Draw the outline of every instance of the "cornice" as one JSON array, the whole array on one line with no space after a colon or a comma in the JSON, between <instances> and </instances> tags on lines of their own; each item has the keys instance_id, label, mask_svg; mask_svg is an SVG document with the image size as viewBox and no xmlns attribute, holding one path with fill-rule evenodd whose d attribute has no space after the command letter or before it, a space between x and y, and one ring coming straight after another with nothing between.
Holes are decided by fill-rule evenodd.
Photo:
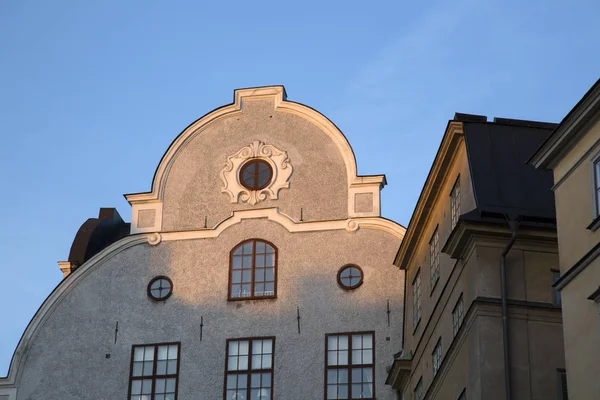
<instances>
[{"instance_id":1,"label":"cornice","mask_svg":"<svg viewBox=\"0 0 600 400\"><path fill-rule=\"evenodd\" d=\"M430 215L427 211L435 202L439 194L439 189L447 177L446 171L453 160L460 143L464 140L463 132L463 123L459 121L449 121L447 128L423 188L408 226L406 235L399 249L393 264L405 270L410 261L414 248L423 233L421 227L425 225Z\"/></svg>"}]
</instances>

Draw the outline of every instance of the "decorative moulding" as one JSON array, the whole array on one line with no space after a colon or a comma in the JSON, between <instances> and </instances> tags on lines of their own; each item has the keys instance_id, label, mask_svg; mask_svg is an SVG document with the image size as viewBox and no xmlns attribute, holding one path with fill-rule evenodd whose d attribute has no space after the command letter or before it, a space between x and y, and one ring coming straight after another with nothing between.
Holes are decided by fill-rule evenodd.
<instances>
[{"instance_id":1,"label":"decorative moulding","mask_svg":"<svg viewBox=\"0 0 600 400\"><path fill-rule=\"evenodd\" d=\"M231 203L245 202L254 205L269 198L272 199L278 199L279 190L290 187L289 179L293 172L293 168L287 155L287 152L281 150L272 145L268 145L259 141L254 142L228 157L221 172L221 177L224 185L221 191L229 195ZM272 167L273 175L270 184L265 188L258 190L251 190L244 187L241 183L239 177L239 173L242 166L250 159L260 159L265 161Z\"/></svg>"}]
</instances>

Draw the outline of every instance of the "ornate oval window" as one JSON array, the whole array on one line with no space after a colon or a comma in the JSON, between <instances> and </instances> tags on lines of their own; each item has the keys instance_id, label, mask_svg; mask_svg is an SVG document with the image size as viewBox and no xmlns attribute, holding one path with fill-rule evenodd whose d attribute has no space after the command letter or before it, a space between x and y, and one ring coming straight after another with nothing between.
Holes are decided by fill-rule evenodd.
<instances>
[{"instance_id":1,"label":"ornate oval window","mask_svg":"<svg viewBox=\"0 0 600 400\"><path fill-rule=\"evenodd\" d=\"M364 277L362 269L358 265L352 264L347 264L340 269L337 277L339 285L346 290L350 290L358 288L363 282Z\"/></svg>"},{"instance_id":2,"label":"ornate oval window","mask_svg":"<svg viewBox=\"0 0 600 400\"><path fill-rule=\"evenodd\" d=\"M271 165L267 161L260 159L251 159L243 165L240 171L240 183L246 188L252 190L258 190L263 189L271 183L273 172Z\"/></svg>"},{"instance_id":3,"label":"ornate oval window","mask_svg":"<svg viewBox=\"0 0 600 400\"><path fill-rule=\"evenodd\" d=\"M173 283L168 277L164 276L157 276L151 280L149 284L147 289L148 295L152 300L159 301L163 301L167 299L172 293L173 289Z\"/></svg>"}]
</instances>

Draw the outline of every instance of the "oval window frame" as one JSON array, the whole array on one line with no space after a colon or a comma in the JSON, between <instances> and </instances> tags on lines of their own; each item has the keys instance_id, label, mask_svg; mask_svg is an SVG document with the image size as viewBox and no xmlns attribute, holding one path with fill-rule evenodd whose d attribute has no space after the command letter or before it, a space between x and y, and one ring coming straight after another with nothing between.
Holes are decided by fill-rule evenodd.
<instances>
[{"instance_id":1,"label":"oval window frame","mask_svg":"<svg viewBox=\"0 0 600 400\"><path fill-rule=\"evenodd\" d=\"M172 295L174 287L172 280L168 277L163 275L159 275L151 279L147 286L147 294L150 299L157 302L161 302L166 300ZM152 294L152 290L151 288L153 284L157 281L162 279L167 281L170 285L170 290L165 296L161 297L156 297Z\"/></svg>"},{"instance_id":2,"label":"oval window frame","mask_svg":"<svg viewBox=\"0 0 600 400\"><path fill-rule=\"evenodd\" d=\"M364 282L364 272L360 266L356 264L345 264L338 270L337 277L337 281L339 286L343 289L347 291L355 290L356 289L361 286ZM351 286L345 285L341 280L341 276L342 272L349 268L353 268L357 269L360 273L360 278L359 282L355 285Z\"/></svg>"},{"instance_id":3,"label":"oval window frame","mask_svg":"<svg viewBox=\"0 0 600 400\"><path fill-rule=\"evenodd\" d=\"M244 163L241 167L239 171L238 178L241 185L245 188L249 190L261 190L267 187L272 183L274 174L273 168L270 163L265 160L261 158L252 158ZM248 168L252 165L256 165L257 164L262 164L267 166L270 174L268 179L263 185L251 186L247 185L243 178L243 175L247 168Z\"/></svg>"}]
</instances>

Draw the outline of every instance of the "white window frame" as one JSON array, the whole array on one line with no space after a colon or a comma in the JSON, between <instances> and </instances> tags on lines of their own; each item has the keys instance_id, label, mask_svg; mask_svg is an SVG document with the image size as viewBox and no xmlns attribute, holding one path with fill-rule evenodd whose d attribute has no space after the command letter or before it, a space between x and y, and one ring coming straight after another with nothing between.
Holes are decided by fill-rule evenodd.
<instances>
[{"instance_id":1,"label":"white window frame","mask_svg":"<svg viewBox=\"0 0 600 400\"><path fill-rule=\"evenodd\" d=\"M413 331L416 329L421 319L421 292L422 291L421 284L422 286L421 279L421 271L419 267L413 280L412 287L413 314Z\"/></svg>"},{"instance_id":2,"label":"white window frame","mask_svg":"<svg viewBox=\"0 0 600 400\"><path fill-rule=\"evenodd\" d=\"M433 375L435 377L439 371L442 361L442 349L441 338L439 338L436 344L432 353L432 357Z\"/></svg>"},{"instance_id":3,"label":"white window frame","mask_svg":"<svg viewBox=\"0 0 600 400\"><path fill-rule=\"evenodd\" d=\"M423 398L423 389L422 376L417 383L413 392L413 394L414 400L422 400Z\"/></svg>"},{"instance_id":4,"label":"white window frame","mask_svg":"<svg viewBox=\"0 0 600 400\"><path fill-rule=\"evenodd\" d=\"M439 226L436 226L435 230L431 238L429 243L430 271L430 296L433 291L436 285L439 280L440 274L439 246Z\"/></svg>"},{"instance_id":5,"label":"white window frame","mask_svg":"<svg viewBox=\"0 0 600 400\"><path fill-rule=\"evenodd\" d=\"M460 215L461 199L460 174L457 178L455 183L451 191L450 195L451 203L450 207L451 219L451 230L453 230L457 223Z\"/></svg>"},{"instance_id":6,"label":"white window frame","mask_svg":"<svg viewBox=\"0 0 600 400\"><path fill-rule=\"evenodd\" d=\"M462 325L464 318L464 304L463 295L461 294L454 307L452 311L453 327L453 337L455 337L459 330Z\"/></svg>"},{"instance_id":7,"label":"white window frame","mask_svg":"<svg viewBox=\"0 0 600 400\"><path fill-rule=\"evenodd\" d=\"M594 219L600 216L600 152L593 157L591 161L592 165L592 187L594 207Z\"/></svg>"}]
</instances>

